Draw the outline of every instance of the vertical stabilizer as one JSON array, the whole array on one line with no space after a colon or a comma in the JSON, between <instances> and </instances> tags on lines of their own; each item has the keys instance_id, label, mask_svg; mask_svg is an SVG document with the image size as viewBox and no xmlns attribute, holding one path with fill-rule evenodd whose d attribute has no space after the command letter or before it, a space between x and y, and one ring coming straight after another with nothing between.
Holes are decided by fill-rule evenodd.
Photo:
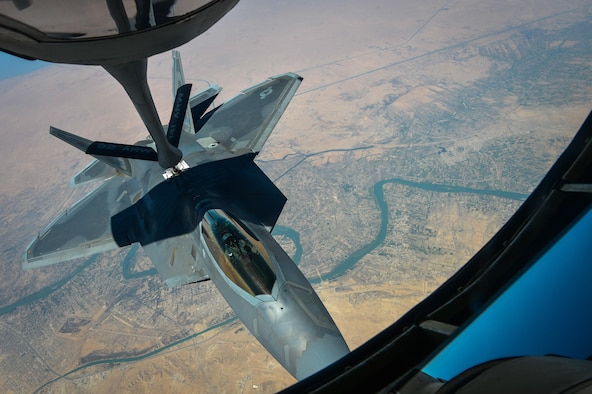
<instances>
[{"instance_id":1,"label":"vertical stabilizer","mask_svg":"<svg viewBox=\"0 0 592 394\"><path fill-rule=\"evenodd\" d=\"M175 98L178 88L184 85L185 83L184 73L181 59L180 52L174 49L172 52L173 61L172 80L173 81L172 90L173 99Z\"/></svg>"}]
</instances>

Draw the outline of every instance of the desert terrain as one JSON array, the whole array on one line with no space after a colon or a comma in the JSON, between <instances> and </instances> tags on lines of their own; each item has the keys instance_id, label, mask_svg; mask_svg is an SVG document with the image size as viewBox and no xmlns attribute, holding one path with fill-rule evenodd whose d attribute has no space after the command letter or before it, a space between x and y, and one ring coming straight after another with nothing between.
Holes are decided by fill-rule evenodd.
<instances>
[{"instance_id":1,"label":"desert terrain","mask_svg":"<svg viewBox=\"0 0 592 394\"><path fill-rule=\"evenodd\" d=\"M313 284L351 349L355 349L418 303L457 270L510 218L569 142L588 113L592 100L591 1L454 1L282 1L244 0L208 32L180 48L186 75L195 92L214 82L224 88L216 105L272 75L293 71L305 77L301 87L256 161L289 199L277 225L292 230L299 237L277 236L290 254L301 250L300 268ZM68 180L91 159L48 134L49 124L91 139L132 143L147 135L122 88L99 67L51 65L36 72L0 81L0 181L1 268L0 287L0 391L8 393L51 392L277 392L295 381L259 344L234 315L210 281L169 289L152 271L148 258L136 247L30 271L21 270L21 254L35 234L90 189L68 189ZM168 118L172 105L169 52L149 59L149 81L162 119ZM123 271L128 262L134 275Z\"/></svg>"}]
</instances>

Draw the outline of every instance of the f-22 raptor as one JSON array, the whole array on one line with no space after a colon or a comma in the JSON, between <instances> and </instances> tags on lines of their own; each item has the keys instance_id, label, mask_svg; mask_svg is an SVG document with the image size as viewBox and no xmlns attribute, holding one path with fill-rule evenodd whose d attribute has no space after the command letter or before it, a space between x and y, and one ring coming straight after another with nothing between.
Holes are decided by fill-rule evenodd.
<instances>
[{"instance_id":1,"label":"f-22 raptor","mask_svg":"<svg viewBox=\"0 0 592 394\"><path fill-rule=\"evenodd\" d=\"M102 180L100 186L55 219L30 243L23 256L23 267L32 268L90 255L137 243L141 244L168 287L211 279L243 323L270 353L297 379L303 379L347 354L349 350L336 325L310 284L291 259L270 234L287 199L253 161L261 149L301 83L302 77L292 73L275 76L242 92L221 105L209 110L221 88L213 85L190 98L190 85L185 85L180 55L173 50L173 88L176 93L170 123L165 127L167 143L182 152L183 161L171 168L165 169L160 165L155 141L149 139L130 145L91 141L51 126L50 133L97 159L72 178L72 187Z\"/></svg>"}]
</instances>

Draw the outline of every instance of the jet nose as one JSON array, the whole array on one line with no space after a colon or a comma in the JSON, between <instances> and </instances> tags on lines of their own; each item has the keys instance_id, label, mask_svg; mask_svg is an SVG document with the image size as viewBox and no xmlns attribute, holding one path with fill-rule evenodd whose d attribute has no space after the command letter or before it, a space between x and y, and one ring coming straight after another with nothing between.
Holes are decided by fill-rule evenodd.
<instances>
[{"instance_id":1,"label":"jet nose","mask_svg":"<svg viewBox=\"0 0 592 394\"><path fill-rule=\"evenodd\" d=\"M322 337L309 342L306 349L296 361L296 367L295 376L299 381L321 370L339 359L349 353L349 349L343 338L338 332L339 336L326 334Z\"/></svg>"},{"instance_id":2,"label":"jet nose","mask_svg":"<svg viewBox=\"0 0 592 394\"><path fill-rule=\"evenodd\" d=\"M336 361L348 353L349 349L346 343L325 307L312 288L289 282L285 282L281 287L276 300L261 303L257 306L258 315L255 334L260 340L283 366L298 380L304 379Z\"/></svg>"}]
</instances>

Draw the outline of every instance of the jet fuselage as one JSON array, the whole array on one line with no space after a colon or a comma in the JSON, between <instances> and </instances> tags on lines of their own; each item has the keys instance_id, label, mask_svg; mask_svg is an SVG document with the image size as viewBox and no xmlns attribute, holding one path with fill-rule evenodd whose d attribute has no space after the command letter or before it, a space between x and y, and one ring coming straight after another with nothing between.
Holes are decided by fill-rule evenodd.
<instances>
[{"instance_id":1,"label":"jet fuselage","mask_svg":"<svg viewBox=\"0 0 592 394\"><path fill-rule=\"evenodd\" d=\"M190 98L189 86L181 84L183 77L178 54L174 54L174 86L177 90L170 125L162 126L168 133L161 139L182 153L183 160L172 168L163 169L157 156L158 146L152 138L129 145L92 141L52 127L50 133L98 159L80 172L70 181L73 186L101 180L101 185L53 221L31 242L23 257L23 267L30 268L52 264L137 243L141 244L165 283L170 287L211 279L241 321L269 352L295 377L300 380L316 372L347 354L349 350L335 323L308 281L270 233L287 199L254 161L300 84L301 77L292 73L278 75L248 89L206 113L220 91L219 86L212 86ZM190 115L184 117L181 108L189 108Z\"/></svg>"}]
</instances>

